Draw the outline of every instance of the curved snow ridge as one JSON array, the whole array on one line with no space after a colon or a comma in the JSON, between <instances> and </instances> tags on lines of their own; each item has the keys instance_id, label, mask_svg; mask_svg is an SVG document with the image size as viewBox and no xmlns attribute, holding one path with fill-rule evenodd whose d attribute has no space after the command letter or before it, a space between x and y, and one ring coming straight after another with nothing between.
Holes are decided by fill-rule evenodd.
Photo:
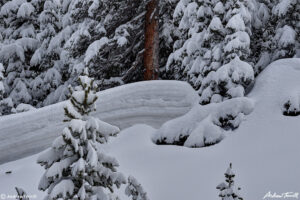
<instances>
[{"instance_id":1,"label":"curved snow ridge","mask_svg":"<svg viewBox=\"0 0 300 200\"><path fill-rule=\"evenodd\" d=\"M125 128L138 123L142 123L157 127L169 120L177 117L186 113L197 103L199 98L196 92L190 85L185 82L175 81L145 81L143 82L133 83L110 89L105 90L98 93L99 98L96 103L97 107L97 111L93 115L111 124L116 125L121 128ZM2 163L13 160L39 152L49 146L55 137L59 135L66 124L62 122L64 115L63 107L66 102L59 103L31 111L0 117L0 163Z\"/></svg>"},{"instance_id":2,"label":"curved snow ridge","mask_svg":"<svg viewBox=\"0 0 300 200\"><path fill-rule=\"evenodd\" d=\"M259 104L263 104L269 108L269 109L273 110L277 113L282 113L281 109L284 101L288 97L296 93L300 93L300 59L298 58L293 58L291 59L282 59L274 62L269 65L257 78L253 90L249 93L248 97L252 98Z\"/></svg>"}]
</instances>

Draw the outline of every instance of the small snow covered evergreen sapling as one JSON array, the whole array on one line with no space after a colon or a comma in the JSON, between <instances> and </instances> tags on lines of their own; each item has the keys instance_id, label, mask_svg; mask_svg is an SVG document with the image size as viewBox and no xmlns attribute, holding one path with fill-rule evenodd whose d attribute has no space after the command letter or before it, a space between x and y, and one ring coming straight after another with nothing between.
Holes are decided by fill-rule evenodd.
<instances>
[{"instance_id":1,"label":"small snow covered evergreen sapling","mask_svg":"<svg viewBox=\"0 0 300 200\"><path fill-rule=\"evenodd\" d=\"M230 163L230 165L228 169L227 169L225 173L226 183L223 182L219 184L216 188L219 190L220 190L219 197L221 197L222 200L243 200L243 198L238 194L238 190L240 190L240 188L237 188L237 190L234 186L234 181L233 179L235 176L234 172L232 170L232 163Z\"/></svg>"},{"instance_id":2,"label":"small snow covered evergreen sapling","mask_svg":"<svg viewBox=\"0 0 300 200\"><path fill-rule=\"evenodd\" d=\"M127 186L125 190L125 194L130 197L132 197L132 200L149 200L148 196L147 198L147 194L144 190L142 186L134 177L130 176L128 178L128 182Z\"/></svg>"},{"instance_id":3,"label":"small snow covered evergreen sapling","mask_svg":"<svg viewBox=\"0 0 300 200\"><path fill-rule=\"evenodd\" d=\"M48 189L46 199L51 200L55 199L90 200L106 200L111 199L109 193L113 193L114 186L119 188L121 184L126 183L126 180L122 174L117 171L118 164L117 160L101 151L101 144L106 142L109 136L115 136L120 130L116 127L108 124L96 118L89 116L90 112L95 111L95 101L97 100L96 89L93 79L88 77L87 69L85 69L85 74L79 77L79 81L80 85L74 88L70 88L71 96L65 108L66 123L69 122L68 126L64 129L62 135L55 140L50 148L41 154L38 159L38 163L45 167L46 171L40 181L39 185L39 189L44 191Z\"/></svg>"}]
</instances>

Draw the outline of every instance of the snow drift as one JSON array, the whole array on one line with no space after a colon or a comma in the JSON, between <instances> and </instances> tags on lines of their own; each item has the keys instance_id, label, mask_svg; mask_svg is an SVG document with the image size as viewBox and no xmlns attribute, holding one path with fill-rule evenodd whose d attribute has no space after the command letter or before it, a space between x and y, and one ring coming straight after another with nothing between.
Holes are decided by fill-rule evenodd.
<instances>
[{"instance_id":1,"label":"snow drift","mask_svg":"<svg viewBox=\"0 0 300 200\"><path fill-rule=\"evenodd\" d=\"M198 96L192 87L188 83L177 81L152 81L150 82L140 82L126 85L103 91L98 93L97 110L93 115L109 123L117 126L121 128L125 128L137 123L144 123L158 128L164 122L177 117L188 112L193 105L198 101ZM66 102L56 104L32 111L16 114L0 117L0 163L2 163L34 154L50 146L51 142L61 133L65 125L63 122L64 112L63 107Z\"/></svg>"}]
</instances>

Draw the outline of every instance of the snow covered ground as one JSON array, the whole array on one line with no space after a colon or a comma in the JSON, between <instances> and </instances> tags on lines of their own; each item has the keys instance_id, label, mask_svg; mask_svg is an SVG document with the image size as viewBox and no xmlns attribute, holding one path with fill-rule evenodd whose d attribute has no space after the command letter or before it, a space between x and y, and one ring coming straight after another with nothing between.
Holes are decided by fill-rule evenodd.
<instances>
[{"instance_id":1,"label":"snow covered ground","mask_svg":"<svg viewBox=\"0 0 300 200\"><path fill-rule=\"evenodd\" d=\"M300 137L300 117L289 117L282 115L282 103L290 93L300 91L300 59L288 59L278 61L272 64L258 77L252 92L247 96L256 103L253 112L247 116L245 121L241 123L240 127L228 135L223 141L216 145L203 148L190 148L174 146L157 146L150 140L161 123L157 123L155 128L145 125L135 125L124 130L105 147L109 153L117 158L120 164L119 170L126 175L133 175L142 183L151 200L185 200L218 199L218 192L215 188L220 182L224 181L224 173L230 162L233 162L233 169L236 173L235 183L242 188L241 194L245 200L255 200L262 199L267 192L277 193L292 192L300 192L300 161L299 157L300 147L299 143ZM14 187L18 186L26 190L29 195L37 195L37 199L42 199L43 194L36 189L43 170L40 166L35 163L36 155L30 157L4 164L0 166L0 194L15 194ZM182 106L182 113L187 110L188 105ZM7 170L12 170L12 174L5 174ZM124 187L118 192L124 194ZM148 123L144 120L136 123ZM120 195L122 199L127 199L124 195ZM51 130L55 131L60 127L56 127ZM178 99L184 98L178 94ZM174 115L180 114L177 110ZM173 105L176 109L180 107Z\"/></svg>"},{"instance_id":2,"label":"snow covered ground","mask_svg":"<svg viewBox=\"0 0 300 200\"><path fill-rule=\"evenodd\" d=\"M125 128L137 123L144 123L156 127L158 127L166 121L181 115L189 111L193 104L197 101L198 97L190 85L185 82L173 81L153 81L149 82L141 82L132 84L128 84L123 86L99 92L99 97L97 103L97 110L94 115L105 121L121 128ZM63 108L64 102L36 110L2 117L0 117L0 163L14 160L37 153L49 146L55 137L59 135L64 127L63 120L64 113Z\"/></svg>"}]
</instances>

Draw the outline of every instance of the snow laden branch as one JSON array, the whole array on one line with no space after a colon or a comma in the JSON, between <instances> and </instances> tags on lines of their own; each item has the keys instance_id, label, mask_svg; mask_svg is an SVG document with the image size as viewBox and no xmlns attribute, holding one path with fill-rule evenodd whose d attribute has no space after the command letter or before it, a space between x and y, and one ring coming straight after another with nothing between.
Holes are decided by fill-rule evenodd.
<instances>
[{"instance_id":1,"label":"snow laden branch","mask_svg":"<svg viewBox=\"0 0 300 200\"><path fill-rule=\"evenodd\" d=\"M149 200L148 196L147 198L147 194L144 190L142 186L133 176L129 176L128 179L128 184L125 190L125 194L130 197L133 199L131 200Z\"/></svg>"},{"instance_id":2,"label":"snow laden branch","mask_svg":"<svg viewBox=\"0 0 300 200\"><path fill-rule=\"evenodd\" d=\"M251 113L254 107L254 103L250 99L243 97L227 100L221 103L213 103L204 106L196 105L186 114L182 116L169 121L163 124L161 128L157 130L152 139L157 144L171 144L189 147L203 147L213 145L223 140L225 136L225 130L233 130L239 127L245 116Z\"/></svg>"}]
</instances>

